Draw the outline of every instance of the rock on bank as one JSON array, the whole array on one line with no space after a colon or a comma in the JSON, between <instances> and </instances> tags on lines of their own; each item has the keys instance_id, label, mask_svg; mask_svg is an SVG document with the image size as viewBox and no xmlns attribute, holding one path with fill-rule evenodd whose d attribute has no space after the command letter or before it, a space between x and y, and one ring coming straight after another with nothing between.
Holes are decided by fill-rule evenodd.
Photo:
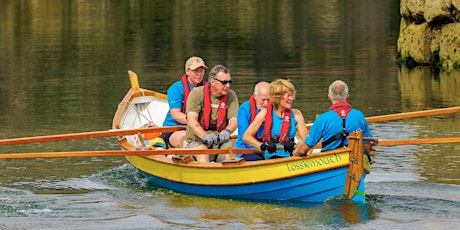
<instances>
[{"instance_id":1,"label":"rock on bank","mask_svg":"<svg viewBox=\"0 0 460 230\"><path fill-rule=\"evenodd\" d=\"M400 10L401 18L399 38L397 43L400 62L409 66L420 65L430 65L437 69L450 70L455 69L460 70L460 0L400 0Z\"/></svg>"}]
</instances>

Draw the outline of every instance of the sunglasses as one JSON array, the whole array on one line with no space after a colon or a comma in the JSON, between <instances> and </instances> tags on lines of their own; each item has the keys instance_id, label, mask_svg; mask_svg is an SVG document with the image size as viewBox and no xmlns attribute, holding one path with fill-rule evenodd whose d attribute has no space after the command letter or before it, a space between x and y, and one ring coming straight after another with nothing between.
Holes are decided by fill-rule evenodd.
<instances>
[{"instance_id":1,"label":"sunglasses","mask_svg":"<svg viewBox=\"0 0 460 230\"><path fill-rule=\"evenodd\" d=\"M215 80L219 82L223 85L230 84L232 84L232 80L221 80L214 78Z\"/></svg>"}]
</instances>

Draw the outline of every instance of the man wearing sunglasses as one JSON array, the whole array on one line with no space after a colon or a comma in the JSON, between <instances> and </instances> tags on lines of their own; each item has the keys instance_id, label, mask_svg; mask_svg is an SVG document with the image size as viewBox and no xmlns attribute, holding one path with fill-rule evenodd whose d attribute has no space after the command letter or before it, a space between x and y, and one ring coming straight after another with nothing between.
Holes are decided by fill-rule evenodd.
<instances>
[{"instance_id":1,"label":"man wearing sunglasses","mask_svg":"<svg viewBox=\"0 0 460 230\"><path fill-rule=\"evenodd\" d=\"M230 88L232 81L230 72L224 65L217 65L211 69L208 79L208 83L204 85L193 89L190 94L187 101L187 122L186 139L187 143L186 148L208 149L215 148L219 148L226 149L232 145L230 141L230 134L236 130L238 125L236 118L239 106L237 94ZM200 154L195 156L196 160L200 162L219 162L224 160L228 156L224 155L214 155Z\"/></svg>"}]
</instances>

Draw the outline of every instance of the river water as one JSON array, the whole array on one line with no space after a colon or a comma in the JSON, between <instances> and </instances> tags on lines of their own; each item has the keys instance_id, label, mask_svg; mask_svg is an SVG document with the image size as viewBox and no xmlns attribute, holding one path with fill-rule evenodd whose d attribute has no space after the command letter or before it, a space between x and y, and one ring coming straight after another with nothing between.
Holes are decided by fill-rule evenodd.
<instances>
[{"instance_id":1,"label":"river water","mask_svg":"<svg viewBox=\"0 0 460 230\"><path fill-rule=\"evenodd\" d=\"M254 83L261 80L271 81L277 78L290 78L298 90L294 107L301 109L308 123L328 108L327 87L334 79L341 79L349 83L351 104L369 116L460 106L460 73L432 73L428 67L420 67L413 70L398 67L395 62L400 19L398 2L389 0L375 1L356 0L344 1L323 0L301 1L288 0L250 1L144 1L54 0L32 1L0 0L0 139L19 137L108 130L118 103L130 87L127 70L138 72L141 87L163 92L182 75L185 60L194 54L203 57L209 67L222 63L231 70L234 89L242 102L250 96ZM371 174L366 178L367 202L359 205L337 198L321 204L310 204L290 202L270 202L206 198L179 194L148 182L122 157L97 157L10 159L0 160L0 229L172 229L205 228L237 229L254 228L285 229L457 229L460 223L460 144L409 145L376 147L378 154ZM443 115L369 124L374 135L377 139L410 139L440 137L459 137L460 114ZM120 149L113 138L98 138L93 139L1 146L0 153Z\"/></svg>"}]
</instances>

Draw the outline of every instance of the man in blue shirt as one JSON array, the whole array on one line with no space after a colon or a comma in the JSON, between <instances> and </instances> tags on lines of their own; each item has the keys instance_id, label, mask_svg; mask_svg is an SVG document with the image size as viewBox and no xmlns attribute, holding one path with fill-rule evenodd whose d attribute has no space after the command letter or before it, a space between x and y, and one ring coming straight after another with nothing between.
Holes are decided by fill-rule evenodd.
<instances>
[{"instance_id":1,"label":"man in blue shirt","mask_svg":"<svg viewBox=\"0 0 460 230\"><path fill-rule=\"evenodd\" d=\"M167 92L168 98L168 103L170 108L166 116L163 126L170 126L185 125L187 124L185 112L186 110L186 102L189 94L193 88L204 85L204 77L206 65L202 58L194 56L188 59L185 64L185 73L180 80L174 83L169 87ZM167 145L177 147L185 147L186 143L185 139L186 131L184 130L173 132L165 132L161 134Z\"/></svg>"},{"instance_id":2,"label":"man in blue shirt","mask_svg":"<svg viewBox=\"0 0 460 230\"><path fill-rule=\"evenodd\" d=\"M250 99L241 104L240 108L239 108L237 117L238 123L238 136L234 146L237 148L254 148L242 140L244 133L247 129L249 125L255 117L257 113L259 113L261 109L266 108L269 101L270 101L269 93L269 89L270 83L263 81L255 85L253 94ZM247 161L255 160L259 160L264 159L256 154L240 154L236 157L243 157ZM262 137L264 129L262 125L257 132L256 138L260 138Z\"/></svg>"},{"instance_id":3,"label":"man in blue shirt","mask_svg":"<svg viewBox=\"0 0 460 230\"><path fill-rule=\"evenodd\" d=\"M358 131L363 131L363 136L368 137L372 137L369 127L362 112L356 109L353 109L347 101L349 97L349 90L347 84L340 80L335 80L329 87L328 98L332 103L327 112L325 112L316 118L305 140L295 149L293 154L299 156L304 156L308 154L309 150L313 148L321 139L323 139L321 151L332 150L348 145L347 134ZM364 146L367 151L371 151L371 145L367 142L365 142Z\"/></svg>"}]
</instances>

